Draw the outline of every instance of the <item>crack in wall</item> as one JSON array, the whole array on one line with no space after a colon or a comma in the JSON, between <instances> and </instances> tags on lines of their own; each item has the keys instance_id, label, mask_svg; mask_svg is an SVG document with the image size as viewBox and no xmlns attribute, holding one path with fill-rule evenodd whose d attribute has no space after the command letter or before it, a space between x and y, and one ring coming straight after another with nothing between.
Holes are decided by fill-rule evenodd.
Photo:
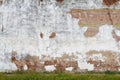
<instances>
[{"instance_id":1,"label":"crack in wall","mask_svg":"<svg viewBox=\"0 0 120 80\"><path fill-rule=\"evenodd\" d=\"M113 19L112 21L111 13L109 9L107 9L108 13L107 12L110 22L110 24L113 25Z\"/></svg>"}]
</instances>

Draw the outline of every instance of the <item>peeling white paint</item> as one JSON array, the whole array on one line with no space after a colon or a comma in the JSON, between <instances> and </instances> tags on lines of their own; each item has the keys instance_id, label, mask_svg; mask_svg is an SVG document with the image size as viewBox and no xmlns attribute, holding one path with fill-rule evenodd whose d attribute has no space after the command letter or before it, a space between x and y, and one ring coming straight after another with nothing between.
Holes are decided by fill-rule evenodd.
<instances>
[{"instance_id":1,"label":"peeling white paint","mask_svg":"<svg viewBox=\"0 0 120 80\"><path fill-rule=\"evenodd\" d=\"M120 30L115 30L115 33L118 35L116 36L120 36Z\"/></svg>"},{"instance_id":2,"label":"peeling white paint","mask_svg":"<svg viewBox=\"0 0 120 80\"><path fill-rule=\"evenodd\" d=\"M45 70L50 72L51 71L57 70L56 69L54 65L48 65L50 66L45 66Z\"/></svg>"},{"instance_id":3,"label":"peeling white paint","mask_svg":"<svg viewBox=\"0 0 120 80\"><path fill-rule=\"evenodd\" d=\"M27 70L28 68L26 64L24 67L24 70Z\"/></svg>"},{"instance_id":4,"label":"peeling white paint","mask_svg":"<svg viewBox=\"0 0 120 80\"><path fill-rule=\"evenodd\" d=\"M7 63L1 62L0 65L0 71L3 72L8 71L6 72L10 71L14 71L18 69L17 68L15 64L11 63Z\"/></svg>"},{"instance_id":5,"label":"peeling white paint","mask_svg":"<svg viewBox=\"0 0 120 80\"><path fill-rule=\"evenodd\" d=\"M73 67L69 67L64 70L69 71L71 72L73 69Z\"/></svg>"},{"instance_id":6,"label":"peeling white paint","mask_svg":"<svg viewBox=\"0 0 120 80\"><path fill-rule=\"evenodd\" d=\"M77 54L74 56L77 56L76 60L78 60L79 67L80 69L84 69L93 70L94 68L93 64L88 64L86 61L86 52L91 51L89 50L94 50L101 51L99 50L105 51L105 50L109 51L120 52L118 45L118 44L112 36L112 32L114 29L116 33L119 37L120 33L120 30L115 29L114 26L105 24L106 25L99 26L99 31L97 35L93 37L88 38L84 36L84 32L86 31L88 26L81 27L78 25L78 21L77 19L73 19L69 13L67 12L72 8L91 9L95 9L104 8L102 5L102 0L73 0L65 0L65 2L62 6L58 6L55 2L55 0L51 0L51 1L46 0L42 1L43 5L38 5L37 0L25 0L25 2L21 3L22 0L15 0L10 2L10 4L3 4L0 8L0 25L3 25L4 29L3 33L0 27L0 66L0 71L5 71L6 69L11 70L15 70L17 69L15 65L10 63L10 59L5 57L6 53L10 53L11 53L12 50L16 51L19 55L25 55L27 54L40 56L43 55L49 56L48 59L51 59L51 57L61 57L63 53L72 54L72 53ZM45 66L46 71L54 71L55 69L54 65L50 65L52 66ZM49 39L49 37L52 32L56 32L56 37L53 39ZM100 54L93 56L93 58L96 57L101 60L105 60L104 59ZM43 34L43 39L40 38L40 32L44 33ZM73 68L69 67L71 68L66 68L66 70L70 70ZM83 1L82 4L78 1ZM118 5L116 8L120 8ZM12 55L11 54L8 56L10 57ZM6 62L3 60L7 60ZM27 67L25 67L26 71ZM74 3L75 5L71 4Z\"/></svg>"},{"instance_id":7,"label":"peeling white paint","mask_svg":"<svg viewBox=\"0 0 120 80\"><path fill-rule=\"evenodd\" d=\"M94 60L98 60L105 61L106 57L104 56L100 53L96 54L95 54L89 57Z\"/></svg>"},{"instance_id":8,"label":"peeling white paint","mask_svg":"<svg viewBox=\"0 0 120 80\"><path fill-rule=\"evenodd\" d=\"M82 63L79 62L78 64L80 69L88 69L88 71L90 71L94 70L94 68L93 64L90 64L86 62L82 62Z\"/></svg>"}]
</instances>

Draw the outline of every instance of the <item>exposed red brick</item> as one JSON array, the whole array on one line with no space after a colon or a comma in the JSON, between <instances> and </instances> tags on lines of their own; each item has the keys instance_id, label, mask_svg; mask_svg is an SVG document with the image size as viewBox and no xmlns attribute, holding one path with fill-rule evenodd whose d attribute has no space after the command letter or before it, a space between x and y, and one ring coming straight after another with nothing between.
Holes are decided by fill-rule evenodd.
<instances>
[{"instance_id":1,"label":"exposed red brick","mask_svg":"<svg viewBox=\"0 0 120 80\"><path fill-rule=\"evenodd\" d=\"M27 65L28 69L28 70L35 71L41 71L45 70L44 65L40 63L39 57L37 56L33 56L27 55L24 59L24 63Z\"/></svg>"},{"instance_id":2,"label":"exposed red brick","mask_svg":"<svg viewBox=\"0 0 120 80\"><path fill-rule=\"evenodd\" d=\"M120 67L120 65L119 65L117 60L115 56L116 53L111 51L97 51L93 50L88 52L87 53L88 57L87 63L93 64L94 66L94 70L97 71L108 71L106 70L114 71L118 71L118 70ZM107 58L104 60L104 61L92 59L93 58L88 58L91 56L95 54L101 54L105 57Z\"/></svg>"},{"instance_id":3,"label":"exposed red brick","mask_svg":"<svg viewBox=\"0 0 120 80\"><path fill-rule=\"evenodd\" d=\"M63 64L59 63L56 64L58 65L55 65L57 71L61 71L61 72L65 71L65 66Z\"/></svg>"},{"instance_id":4,"label":"exposed red brick","mask_svg":"<svg viewBox=\"0 0 120 80\"><path fill-rule=\"evenodd\" d=\"M120 0L107 0L103 0L103 4L107 6L110 6L115 4L119 1L120 1Z\"/></svg>"},{"instance_id":5,"label":"exposed red brick","mask_svg":"<svg viewBox=\"0 0 120 80\"><path fill-rule=\"evenodd\" d=\"M65 0L56 0L57 2L61 3Z\"/></svg>"},{"instance_id":6,"label":"exposed red brick","mask_svg":"<svg viewBox=\"0 0 120 80\"><path fill-rule=\"evenodd\" d=\"M112 34L113 38L118 42L120 41L120 36L117 35L113 29Z\"/></svg>"},{"instance_id":7,"label":"exposed red brick","mask_svg":"<svg viewBox=\"0 0 120 80\"><path fill-rule=\"evenodd\" d=\"M96 35L99 31L99 28L96 28L88 27L86 32L84 34L85 37L92 37Z\"/></svg>"},{"instance_id":8,"label":"exposed red brick","mask_svg":"<svg viewBox=\"0 0 120 80\"><path fill-rule=\"evenodd\" d=\"M43 38L43 33L41 31L40 36L40 38Z\"/></svg>"},{"instance_id":9,"label":"exposed red brick","mask_svg":"<svg viewBox=\"0 0 120 80\"><path fill-rule=\"evenodd\" d=\"M54 32L53 31L49 37L50 38L55 38L56 37L56 33Z\"/></svg>"},{"instance_id":10,"label":"exposed red brick","mask_svg":"<svg viewBox=\"0 0 120 80\"><path fill-rule=\"evenodd\" d=\"M111 64L107 63L100 60L94 60L90 59L86 62L94 65L94 71L109 71L107 70L114 71L118 71L120 67L120 66L117 65L119 64L113 64L115 63Z\"/></svg>"},{"instance_id":11,"label":"exposed red brick","mask_svg":"<svg viewBox=\"0 0 120 80\"><path fill-rule=\"evenodd\" d=\"M21 61L16 59L13 55L11 58L11 61L15 64L18 69L18 70L23 71L24 70L24 66L25 66L24 62Z\"/></svg>"},{"instance_id":12,"label":"exposed red brick","mask_svg":"<svg viewBox=\"0 0 120 80\"><path fill-rule=\"evenodd\" d=\"M115 10L109 9L110 10L106 9L95 9L87 10L75 9L71 9L71 11L69 12L72 16L74 18L80 19L79 20L78 24L81 25L96 26L102 25L105 24L110 24L111 26L111 24L119 26L120 22L120 14L119 16L120 12L119 10Z\"/></svg>"},{"instance_id":13,"label":"exposed red brick","mask_svg":"<svg viewBox=\"0 0 120 80\"><path fill-rule=\"evenodd\" d=\"M4 4L3 3L3 0L0 0L0 5Z\"/></svg>"},{"instance_id":14,"label":"exposed red brick","mask_svg":"<svg viewBox=\"0 0 120 80\"><path fill-rule=\"evenodd\" d=\"M76 61L60 61L62 62L58 62L55 66L57 70L65 70L65 68L69 67L73 67L73 71L76 71L78 68L78 62Z\"/></svg>"},{"instance_id":15,"label":"exposed red brick","mask_svg":"<svg viewBox=\"0 0 120 80\"><path fill-rule=\"evenodd\" d=\"M57 60L46 60L48 61L44 61L44 65L46 66L47 65L53 65L57 64Z\"/></svg>"},{"instance_id":16,"label":"exposed red brick","mask_svg":"<svg viewBox=\"0 0 120 80\"><path fill-rule=\"evenodd\" d=\"M33 71L44 71L45 70L44 65L39 62L35 61L37 62L33 62L29 60L25 60L25 62L26 66L27 64L28 70Z\"/></svg>"},{"instance_id":17,"label":"exposed red brick","mask_svg":"<svg viewBox=\"0 0 120 80\"><path fill-rule=\"evenodd\" d=\"M65 71L65 68L69 67L73 67L73 71L74 71L78 69L78 65L77 61L69 61L63 60L59 61L55 60L46 60L48 61L44 61L44 66L50 65L54 65L56 68L56 70L61 71Z\"/></svg>"}]
</instances>

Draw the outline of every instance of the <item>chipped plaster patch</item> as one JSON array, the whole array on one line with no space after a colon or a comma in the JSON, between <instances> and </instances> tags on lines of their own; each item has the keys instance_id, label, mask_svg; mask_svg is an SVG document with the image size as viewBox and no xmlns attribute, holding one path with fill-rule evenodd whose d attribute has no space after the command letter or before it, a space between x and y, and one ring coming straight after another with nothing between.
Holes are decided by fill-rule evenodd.
<instances>
[{"instance_id":1,"label":"chipped plaster patch","mask_svg":"<svg viewBox=\"0 0 120 80\"><path fill-rule=\"evenodd\" d=\"M47 65L49 66L45 66L45 70L50 72L51 71L57 70L56 69L54 65Z\"/></svg>"},{"instance_id":2,"label":"chipped plaster patch","mask_svg":"<svg viewBox=\"0 0 120 80\"><path fill-rule=\"evenodd\" d=\"M82 69L88 69L88 71L90 71L94 70L94 68L93 64L90 64L86 62L81 62L83 63L79 62L78 61L79 68Z\"/></svg>"},{"instance_id":3,"label":"chipped plaster patch","mask_svg":"<svg viewBox=\"0 0 120 80\"><path fill-rule=\"evenodd\" d=\"M70 71L70 73L73 69L73 67L69 67L64 69L67 71Z\"/></svg>"},{"instance_id":4,"label":"chipped plaster patch","mask_svg":"<svg viewBox=\"0 0 120 80\"><path fill-rule=\"evenodd\" d=\"M99 28L91 28L89 26L84 34L85 37L93 37L99 32Z\"/></svg>"}]
</instances>

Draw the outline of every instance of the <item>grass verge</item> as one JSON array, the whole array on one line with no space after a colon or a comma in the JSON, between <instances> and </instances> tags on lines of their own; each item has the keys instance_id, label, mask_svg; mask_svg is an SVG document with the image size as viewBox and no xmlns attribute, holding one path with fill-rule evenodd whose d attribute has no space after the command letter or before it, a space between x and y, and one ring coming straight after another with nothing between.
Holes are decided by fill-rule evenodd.
<instances>
[{"instance_id":1,"label":"grass verge","mask_svg":"<svg viewBox=\"0 0 120 80\"><path fill-rule=\"evenodd\" d=\"M107 71L103 73L97 72L98 73L93 72L81 73L62 73L48 72L41 73L39 72L20 72L16 71L18 72L6 73L0 73L0 80L120 80L120 73L118 72L113 72Z\"/></svg>"}]
</instances>

